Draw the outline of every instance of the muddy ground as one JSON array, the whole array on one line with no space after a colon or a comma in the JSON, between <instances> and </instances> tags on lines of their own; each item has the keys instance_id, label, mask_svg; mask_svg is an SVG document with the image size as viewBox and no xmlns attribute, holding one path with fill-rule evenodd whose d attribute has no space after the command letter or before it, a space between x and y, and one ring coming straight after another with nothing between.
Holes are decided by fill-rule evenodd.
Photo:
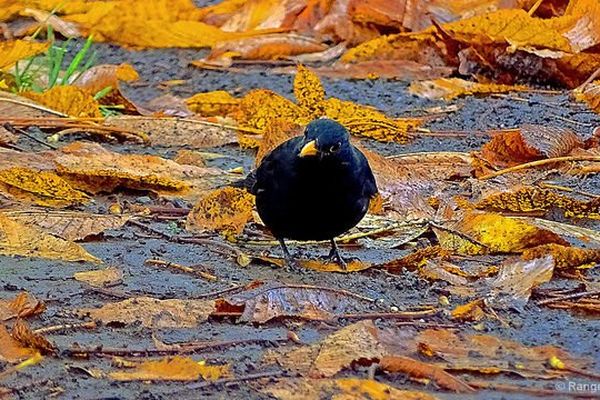
<instances>
[{"instance_id":1,"label":"muddy ground","mask_svg":"<svg viewBox=\"0 0 600 400\"><path fill-rule=\"evenodd\" d=\"M83 244L88 251L124 271L123 284L110 289L109 294L96 292L72 278L75 272L96 269L93 264L52 262L20 258L0 257L0 298L11 298L19 291L26 290L46 302L49 310L31 322L34 328L65 323L80 322L68 310L95 306L137 295L146 295L161 298L199 298L205 294L257 280L276 280L286 283L318 285L344 289L379 300L376 304L357 311L386 311L393 307L409 311L421 305L436 305L440 294L438 288L410 273L394 276L373 270L345 275L305 271L300 273L263 265L238 266L232 258L200 245L171 243L135 226L128 226ZM436 130L466 130L474 133L464 138L418 138L407 145L364 143L385 155L421 151L466 151L480 148L487 138L476 133L492 128L516 127L524 123L567 126L586 136L600 123L600 118L578 103L571 102L565 93L550 94L520 93L506 97L470 98L455 100L460 110L428 124L428 128ZM245 383L227 386L219 385L193 390L185 383L119 383L106 379L96 379L77 369L64 365L110 369L109 358L70 359L64 354L60 358L50 359L3 380L1 385L16 389L16 397L24 399L47 398L54 394L64 399L168 399L172 398L245 399L268 399ZM251 69L242 74L201 70L186 66L188 62L203 55L200 51L180 50L127 51L112 45L97 44L98 63L131 63L141 75L141 81L124 89L135 102L147 101L166 92L157 85L163 80L184 79L186 84L170 88L172 94L186 97L198 92L221 89L240 94L255 88L269 88L288 97L292 97L292 76L271 74L259 69ZM288 329L294 329L305 343L318 340L335 329L318 323L274 322L261 325L237 323L226 321L208 321L195 329L171 329L154 331L155 336L167 343L208 340L221 341L256 338L264 340L254 345L242 345L199 352L193 357L231 364L236 376L277 369L261 366L261 356L266 349L278 346L277 339L285 339ZM555 344L575 354L589 356L600 366L600 341L597 337L600 327L598 321L564 311L550 310L530 303L523 312L503 315L511 327L504 327L495 321L486 321L483 331L531 345ZM385 80L359 81L323 79L327 95L371 105L393 116L423 115L423 108L448 105L443 102L423 100L410 95L406 83ZM150 330L140 327L104 327L91 331L80 330L47 335L63 351L77 343L87 347L99 346L134 349L154 347ZM212 268L220 281L212 283L180 273L145 265L144 260L156 256L184 265L202 264ZM345 249L345 253L372 262L389 260L405 254L407 250L373 250ZM217 161L219 166L235 167L241 165L247 168L252 164L252 154L232 146L212 150L235 156L227 162ZM598 180L572 180L562 184L600 194ZM530 398L519 394L480 392L474 399ZM329 249L325 246L302 246L310 255L325 254ZM139 147L132 151L173 155L173 149L152 149ZM125 197L141 204L152 204L157 200L149 196ZM395 381L394 385L401 388L428 389L416 383ZM434 393L440 398L468 398L439 392ZM366 371L358 370L348 375L366 378ZM558 280L551 285L560 287L575 284ZM377 320L379 326L395 325L395 321ZM448 319L441 316L429 322L447 323ZM156 229L168 229L166 225L156 224ZM277 246L270 251L279 254ZM351 323L343 320L338 325Z\"/></svg>"}]
</instances>

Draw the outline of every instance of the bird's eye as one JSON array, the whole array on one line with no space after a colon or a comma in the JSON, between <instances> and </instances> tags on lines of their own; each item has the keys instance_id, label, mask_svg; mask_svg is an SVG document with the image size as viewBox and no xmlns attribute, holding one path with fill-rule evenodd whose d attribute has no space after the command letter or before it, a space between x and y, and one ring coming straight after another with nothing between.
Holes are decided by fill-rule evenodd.
<instances>
[{"instance_id":1,"label":"bird's eye","mask_svg":"<svg viewBox=\"0 0 600 400\"><path fill-rule=\"evenodd\" d=\"M342 144L338 142L330 147L329 151L330 153L334 153L338 151L340 149L341 145Z\"/></svg>"}]
</instances>

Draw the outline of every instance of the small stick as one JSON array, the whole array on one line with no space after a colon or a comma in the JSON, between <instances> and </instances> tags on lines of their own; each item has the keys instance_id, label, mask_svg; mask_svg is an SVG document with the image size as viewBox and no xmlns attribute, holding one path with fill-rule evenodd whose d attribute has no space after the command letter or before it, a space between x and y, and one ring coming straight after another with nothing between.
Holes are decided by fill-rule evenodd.
<instances>
[{"instance_id":1,"label":"small stick","mask_svg":"<svg viewBox=\"0 0 600 400\"><path fill-rule=\"evenodd\" d=\"M14 126L9 123L4 123L3 126L5 129L14 134L20 134L36 142L53 150L57 150L57 147L56 147L37 138L30 134L24 130L19 128L15 128Z\"/></svg>"},{"instance_id":2,"label":"small stick","mask_svg":"<svg viewBox=\"0 0 600 400\"><path fill-rule=\"evenodd\" d=\"M207 272L201 271L190 267L167 261L159 259L149 259L144 262L144 264L148 264L167 267L169 268L173 268L177 270L199 276L203 279L213 282L218 281L218 277L214 275Z\"/></svg>"},{"instance_id":3,"label":"small stick","mask_svg":"<svg viewBox=\"0 0 600 400\"><path fill-rule=\"evenodd\" d=\"M440 312L440 310L433 309L431 310L418 311L398 312L364 313L347 314L343 314L338 318L355 319L375 319L379 318L388 319L415 319L431 317L437 316Z\"/></svg>"},{"instance_id":4,"label":"small stick","mask_svg":"<svg viewBox=\"0 0 600 400\"><path fill-rule=\"evenodd\" d=\"M88 322L73 324L62 324L45 327L40 328L33 330L33 333L38 334L42 334L53 333L65 330L80 329L95 329L97 326L96 322L92 321Z\"/></svg>"},{"instance_id":5,"label":"small stick","mask_svg":"<svg viewBox=\"0 0 600 400\"><path fill-rule=\"evenodd\" d=\"M219 297L225 294L237 291L243 290L245 286L236 285L235 286L225 289L218 291L211 292L199 295L194 297L193 299L203 299L213 297Z\"/></svg>"},{"instance_id":6,"label":"small stick","mask_svg":"<svg viewBox=\"0 0 600 400\"><path fill-rule=\"evenodd\" d=\"M551 298L539 301L535 304L539 305L543 305L555 302L560 302L558 301L577 299L582 297L595 296L600 295L600 290L596 290L594 291L589 291L572 294L565 295Z\"/></svg>"},{"instance_id":7,"label":"small stick","mask_svg":"<svg viewBox=\"0 0 600 400\"><path fill-rule=\"evenodd\" d=\"M186 387L186 390L195 390L202 389L217 385L224 384L228 384L241 382L245 382L250 380L254 380L266 378L280 377L284 377L288 375L287 371L276 371L274 372L267 372L251 374L246 375L234 378L224 378L213 381L204 382L200 382Z\"/></svg>"},{"instance_id":8,"label":"small stick","mask_svg":"<svg viewBox=\"0 0 600 400\"><path fill-rule=\"evenodd\" d=\"M512 167L501 170L479 177L479 180L485 180L509 173L518 171L534 167L558 162L575 161L600 161L600 156L565 156L561 157L551 158L539 160L517 165Z\"/></svg>"}]
</instances>

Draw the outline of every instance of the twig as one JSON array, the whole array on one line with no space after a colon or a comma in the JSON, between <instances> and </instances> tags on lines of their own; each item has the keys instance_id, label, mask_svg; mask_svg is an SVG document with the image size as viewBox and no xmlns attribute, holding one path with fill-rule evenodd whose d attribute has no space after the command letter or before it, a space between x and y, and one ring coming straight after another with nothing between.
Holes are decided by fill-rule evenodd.
<instances>
[{"instance_id":1,"label":"twig","mask_svg":"<svg viewBox=\"0 0 600 400\"><path fill-rule=\"evenodd\" d=\"M218 281L218 277L212 274L186 266L171 262L159 259L147 259L143 264L149 264L171 268L198 276L206 280L213 282Z\"/></svg>"},{"instance_id":2,"label":"twig","mask_svg":"<svg viewBox=\"0 0 600 400\"><path fill-rule=\"evenodd\" d=\"M357 313L343 314L338 318L355 319L375 319L379 318L386 319L415 319L432 317L436 316L440 314L440 310L432 309L433 310L415 311L401 312L361 313Z\"/></svg>"},{"instance_id":3,"label":"twig","mask_svg":"<svg viewBox=\"0 0 600 400\"><path fill-rule=\"evenodd\" d=\"M518 165L498 171L479 177L479 180L485 180L509 173L518 171L534 167L558 162L577 161L600 161L600 156L565 156L561 157L551 158L546 159L538 160Z\"/></svg>"},{"instance_id":4,"label":"twig","mask_svg":"<svg viewBox=\"0 0 600 400\"><path fill-rule=\"evenodd\" d=\"M64 351L67 356L89 355L138 357L181 354L187 354L207 350L211 350L220 348L251 344L263 344L286 343L290 340L286 338L278 339L261 339L256 338L252 339L248 339L214 342L208 342L204 343L200 342L184 344L172 345L170 346L182 346L177 348L161 349L156 348L146 349L131 349L104 347L100 346L94 347L86 347L72 346Z\"/></svg>"},{"instance_id":5,"label":"twig","mask_svg":"<svg viewBox=\"0 0 600 400\"><path fill-rule=\"evenodd\" d=\"M0 97L0 102L3 102L2 101L11 103L28 107L38 110L46 112L59 116L64 117L68 117L68 115L37 104L20 101L19 100L2 97Z\"/></svg>"},{"instance_id":6,"label":"twig","mask_svg":"<svg viewBox=\"0 0 600 400\"><path fill-rule=\"evenodd\" d=\"M14 134L20 134L36 142L53 150L57 150L57 147L43 141L35 137L24 130L19 128L15 128L14 126L9 123L4 123L3 126L5 129Z\"/></svg>"},{"instance_id":7,"label":"twig","mask_svg":"<svg viewBox=\"0 0 600 400\"><path fill-rule=\"evenodd\" d=\"M225 289L221 290L198 295L199 296L194 296L193 299L202 299L214 297L219 297L223 295L223 294L227 294L233 292L240 291L244 289L244 286L236 285L235 286Z\"/></svg>"},{"instance_id":8,"label":"twig","mask_svg":"<svg viewBox=\"0 0 600 400\"><path fill-rule=\"evenodd\" d=\"M539 301L535 304L540 305L544 305L555 302L560 302L558 301L577 299L582 297L595 296L600 295L600 290L596 290L594 291L589 291L572 294L555 297L552 298Z\"/></svg>"},{"instance_id":9,"label":"twig","mask_svg":"<svg viewBox=\"0 0 600 400\"><path fill-rule=\"evenodd\" d=\"M528 12L528 15L531 16L532 16L539 7L543 1L544 0L537 0L535 4L532 6Z\"/></svg>"},{"instance_id":10,"label":"twig","mask_svg":"<svg viewBox=\"0 0 600 400\"><path fill-rule=\"evenodd\" d=\"M45 327L33 330L33 333L38 334L42 334L53 333L65 330L82 329L95 329L97 326L96 322L92 321L88 322L73 324L62 324Z\"/></svg>"},{"instance_id":11,"label":"twig","mask_svg":"<svg viewBox=\"0 0 600 400\"><path fill-rule=\"evenodd\" d=\"M136 220L131 219L127 221L128 223L139 227L145 230L158 235L170 241L174 240L174 236L159 230L147 225Z\"/></svg>"},{"instance_id":12,"label":"twig","mask_svg":"<svg viewBox=\"0 0 600 400\"><path fill-rule=\"evenodd\" d=\"M264 378L283 377L288 376L288 371L276 371L274 372L267 372L250 374L238 377L232 378L224 378L213 381L201 382L190 385L185 388L187 390L193 390L204 389L213 386L223 384L228 384L241 382L245 382L251 380L263 379Z\"/></svg>"}]
</instances>

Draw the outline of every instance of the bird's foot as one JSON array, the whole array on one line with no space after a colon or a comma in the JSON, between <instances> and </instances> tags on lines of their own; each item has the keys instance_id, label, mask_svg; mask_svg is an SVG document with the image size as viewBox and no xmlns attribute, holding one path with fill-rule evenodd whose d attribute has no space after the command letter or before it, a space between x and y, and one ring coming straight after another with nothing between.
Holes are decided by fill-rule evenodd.
<instances>
[{"instance_id":1,"label":"bird's foot","mask_svg":"<svg viewBox=\"0 0 600 400\"><path fill-rule=\"evenodd\" d=\"M335 246L330 252L327 258L327 262L330 263L334 263L339 265L343 270L347 270L348 266L348 264L344 258L340 255L338 250Z\"/></svg>"},{"instance_id":2,"label":"bird's foot","mask_svg":"<svg viewBox=\"0 0 600 400\"><path fill-rule=\"evenodd\" d=\"M285 260L285 266L287 270L292 271L297 271L301 269L300 264L297 260L290 255L286 255Z\"/></svg>"}]
</instances>

